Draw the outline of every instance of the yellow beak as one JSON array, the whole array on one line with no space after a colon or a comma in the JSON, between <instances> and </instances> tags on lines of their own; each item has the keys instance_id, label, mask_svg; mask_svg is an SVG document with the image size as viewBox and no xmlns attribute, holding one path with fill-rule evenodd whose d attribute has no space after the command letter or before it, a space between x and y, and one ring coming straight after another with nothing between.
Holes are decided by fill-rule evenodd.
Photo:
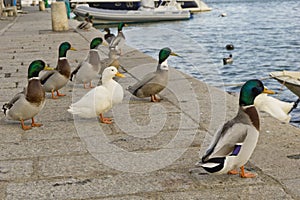
<instances>
[{"instance_id":1,"label":"yellow beak","mask_svg":"<svg viewBox=\"0 0 300 200\"><path fill-rule=\"evenodd\" d=\"M44 68L44 70L49 71L54 70L54 68L52 68L46 65Z\"/></svg>"},{"instance_id":2,"label":"yellow beak","mask_svg":"<svg viewBox=\"0 0 300 200\"><path fill-rule=\"evenodd\" d=\"M263 92L263 93L270 94L275 94L275 92L266 88L265 86Z\"/></svg>"},{"instance_id":3,"label":"yellow beak","mask_svg":"<svg viewBox=\"0 0 300 200\"><path fill-rule=\"evenodd\" d=\"M124 78L126 76L122 74L120 74L122 73L117 72L116 76Z\"/></svg>"},{"instance_id":4,"label":"yellow beak","mask_svg":"<svg viewBox=\"0 0 300 200\"><path fill-rule=\"evenodd\" d=\"M171 52L170 55L174 56L181 57L181 56L173 52Z\"/></svg>"},{"instance_id":5,"label":"yellow beak","mask_svg":"<svg viewBox=\"0 0 300 200\"><path fill-rule=\"evenodd\" d=\"M76 49L72 47L71 46L70 50L77 51L77 49Z\"/></svg>"}]
</instances>

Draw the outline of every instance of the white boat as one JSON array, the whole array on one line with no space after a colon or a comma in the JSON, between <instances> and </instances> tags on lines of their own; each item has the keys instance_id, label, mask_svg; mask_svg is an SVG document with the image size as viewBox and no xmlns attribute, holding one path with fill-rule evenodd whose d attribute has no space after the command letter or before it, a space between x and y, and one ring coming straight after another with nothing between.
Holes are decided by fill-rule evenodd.
<instances>
[{"instance_id":1,"label":"white boat","mask_svg":"<svg viewBox=\"0 0 300 200\"><path fill-rule=\"evenodd\" d=\"M271 71L270 76L282 84L286 86L289 90L295 94L300 98L300 72L296 71L275 71L277 72L272 72Z\"/></svg>"},{"instance_id":2,"label":"white boat","mask_svg":"<svg viewBox=\"0 0 300 200\"><path fill-rule=\"evenodd\" d=\"M138 10L142 4L142 0L70 0L71 6L73 9L76 5L81 4L87 4L90 6L89 7L105 9L120 10ZM212 9L206 5L202 0L177 0L177 3L180 4L183 10L187 10L191 12L202 12L209 11ZM160 5L164 5L170 2L172 0L164 0L166 1L158 0L153 0L156 8L160 6Z\"/></svg>"},{"instance_id":3,"label":"white boat","mask_svg":"<svg viewBox=\"0 0 300 200\"><path fill-rule=\"evenodd\" d=\"M157 8L148 8L142 7L138 10L114 10L94 8L90 7L87 5L81 5L76 7L72 12L79 17L79 20L83 20L87 13L94 17L93 22L95 24L112 24L121 22L128 23L136 23L153 22L164 21L183 20L187 20L191 18L191 13L188 11L180 9L178 7L170 5L166 6L160 6Z\"/></svg>"}]
</instances>

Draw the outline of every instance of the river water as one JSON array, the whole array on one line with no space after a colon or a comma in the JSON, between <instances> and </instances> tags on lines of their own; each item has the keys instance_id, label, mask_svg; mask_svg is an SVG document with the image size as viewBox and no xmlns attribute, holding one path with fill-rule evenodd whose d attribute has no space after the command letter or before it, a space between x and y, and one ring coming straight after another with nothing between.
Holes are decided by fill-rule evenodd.
<instances>
[{"instance_id":1,"label":"river water","mask_svg":"<svg viewBox=\"0 0 300 200\"><path fill-rule=\"evenodd\" d=\"M265 85L269 88L279 93L273 97L290 102L295 101L298 97L292 93L286 88L273 79L269 79L269 73L273 71L282 70L300 71L300 1L295 0L207 0L205 2L214 10L207 12L194 14L192 19L183 21L136 24L132 24L124 28L124 32L127 44L136 48L147 54L157 58L158 52L162 47L169 47L175 52L181 55L183 58L175 57L169 58L169 64L179 70L189 74L198 79L225 91L234 92L239 92L241 83L254 78L262 79ZM300 104L298 109L292 111L292 124L300 127ZM230 54L233 54L233 64L229 65L223 65L222 59ZM233 44L235 48L232 52L225 49L226 44ZM226 13L227 17L220 17L220 13ZM117 30L112 28L113 33Z\"/></svg>"}]
</instances>

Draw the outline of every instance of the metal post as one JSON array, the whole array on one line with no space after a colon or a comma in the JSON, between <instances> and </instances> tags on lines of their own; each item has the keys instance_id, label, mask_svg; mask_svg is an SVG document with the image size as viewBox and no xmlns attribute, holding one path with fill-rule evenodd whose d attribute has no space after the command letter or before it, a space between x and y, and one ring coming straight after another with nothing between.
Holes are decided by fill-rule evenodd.
<instances>
[{"instance_id":1,"label":"metal post","mask_svg":"<svg viewBox=\"0 0 300 200\"><path fill-rule=\"evenodd\" d=\"M2 15L3 9L2 4L3 6L3 0L0 0L0 18Z\"/></svg>"}]
</instances>

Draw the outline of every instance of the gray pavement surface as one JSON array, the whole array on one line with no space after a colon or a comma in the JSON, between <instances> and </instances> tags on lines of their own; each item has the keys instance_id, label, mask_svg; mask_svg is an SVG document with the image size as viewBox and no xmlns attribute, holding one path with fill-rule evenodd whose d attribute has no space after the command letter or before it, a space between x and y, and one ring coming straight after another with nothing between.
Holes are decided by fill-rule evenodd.
<instances>
[{"instance_id":1,"label":"gray pavement surface","mask_svg":"<svg viewBox=\"0 0 300 200\"><path fill-rule=\"evenodd\" d=\"M228 94L171 68L168 87L160 95L163 100L159 103L152 103L147 99L136 99L126 89L123 103L104 115L114 117L114 124L108 125L100 124L97 119L82 119L71 115L66 111L70 104L78 99L88 91L78 84L71 82L60 91L67 95L53 101L48 93L45 107L36 117L37 122L43 123L42 127L24 132L20 127L20 123L5 119L4 114L0 114L1 135L0 144L0 199L133 199L281 199L300 199L300 130L288 124L284 124L261 112L261 129L259 141L246 169L257 174L255 179L243 179L236 175L211 175L199 168L194 168L199 159L199 151L203 152L212 134L227 120L233 117L237 111L238 98ZM57 60L57 48L62 41L69 41L78 51L69 51L67 56L73 69L85 58L91 39L102 34L97 30L86 31L76 30L76 25L80 23L75 20L69 20L70 30L66 32L52 32L50 10L40 12L37 7L24 8L28 14L21 14L4 25L0 19L0 89L0 105L9 101L14 94L22 90L26 85L27 67L33 59L43 59L54 68ZM128 46L119 61L125 69L126 78L118 80L124 89L136 82L134 77L141 78L145 73L155 70L157 61L150 57ZM100 47L102 57L107 58L107 47Z\"/></svg>"}]
</instances>

